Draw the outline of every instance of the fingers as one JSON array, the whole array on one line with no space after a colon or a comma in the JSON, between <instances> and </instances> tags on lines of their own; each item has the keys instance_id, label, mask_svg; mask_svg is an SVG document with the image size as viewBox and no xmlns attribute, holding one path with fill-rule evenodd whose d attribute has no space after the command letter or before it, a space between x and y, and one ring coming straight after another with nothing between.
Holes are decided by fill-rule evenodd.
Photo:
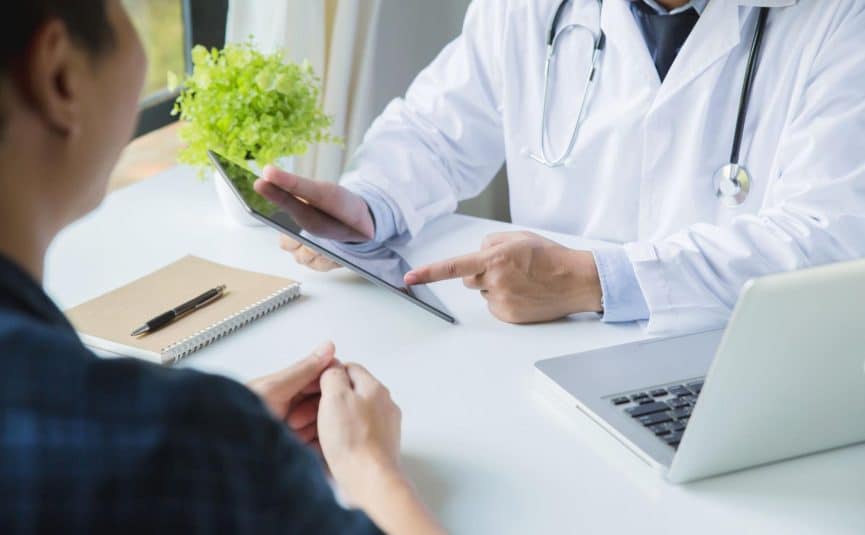
<instances>
[{"instance_id":1,"label":"fingers","mask_svg":"<svg viewBox=\"0 0 865 535\"><path fill-rule=\"evenodd\" d=\"M292 408L287 418L286 422L290 428L296 431L304 428L315 422L317 417L320 399L320 396L314 395L305 399Z\"/></svg>"},{"instance_id":2,"label":"fingers","mask_svg":"<svg viewBox=\"0 0 865 535\"><path fill-rule=\"evenodd\" d=\"M311 268L316 271L325 272L341 268L340 265L321 255L318 255L314 260L307 265Z\"/></svg>"},{"instance_id":3,"label":"fingers","mask_svg":"<svg viewBox=\"0 0 865 535\"><path fill-rule=\"evenodd\" d=\"M260 195L278 206L293 219L300 226L307 231L318 236L339 241L363 241L368 239L364 234L350 228L331 215L299 198L262 179L258 179L253 185L254 190Z\"/></svg>"},{"instance_id":4,"label":"fingers","mask_svg":"<svg viewBox=\"0 0 865 535\"><path fill-rule=\"evenodd\" d=\"M369 394L380 388L384 388L382 384L365 368L358 364L351 363L345 366L346 371L352 382L356 391L362 395Z\"/></svg>"},{"instance_id":5,"label":"fingers","mask_svg":"<svg viewBox=\"0 0 865 535\"><path fill-rule=\"evenodd\" d=\"M324 208L329 196L333 194L333 184L326 182L320 182L304 178L294 174L286 172L272 165L267 165L263 171L262 176L263 180L294 196L303 199L316 206Z\"/></svg>"},{"instance_id":6,"label":"fingers","mask_svg":"<svg viewBox=\"0 0 865 535\"><path fill-rule=\"evenodd\" d=\"M340 265L315 251L305 246L301 246L292 251L296 262L316 271L320 271L325 272L342 267Z\"/></svg>"},{"instance_id":7,"label":"fingers","mask_svg":"<svg viewBox=\"0 0 865 535\"><path fill-rule=\"evenodd\" d=\"M303 206L308 206L297 197L273 184L262 179L257 179L253 184L253 190L260 195L268 200L293 214L297 210L303 210Z\"/></svg>"},{"instance_id":8,"label":"fingers","mask_svg":"<svg viewBox=\"0 0 865 535\"><path fill-rule=\"evenodd\" d=\"M322 374L320 382L322 397L329 396L335 396L342 395L352 390L350 379L344 367L335 367L327 370Z\"/></svg>"},{"instance_id":9,"label":"fingers","mask_svg":"<svg viewBox=\"0 0 865 535\"><path fill-rule=\"evenodd\" d=\"M269 395L279 397L283 399L289 399L298 394L318 378L321 373L330 366L334 358L335 348L332 342L327 342L319 347L309 356L283 371L277 373L270 377L268 381L271 385Z\"/></svg>"},{"instance_id":10,"label":"fingers","mask_svg":"<svg viewBox=\"0 0 865 535\"><path fill-rule=\"evenodd\" d=\"M309 444L317 440L318 436L318 432L316 423L314 422L300 429L294 430L294 432L299 441L306 444Z\"/></svg>"},{"instance_id":11,"label":"fingers","mask_svg":"<svg viewBox=\"0 0 865 535\"><path fill-rule=\"evenodd\" d=\"M280 235L280 248L288 252L293 252L302 247L301 243L286 235Z\"/></svg>"},{"instance_id":12,"label":"fingers","mask_svg":"<svg viewBox=\"0 0 865 535\"><path fill-rule=\"evenodd\" d=\"M483 290L483 280L482 276L478 275L474 275L463 278L463 283L466 288L474 290Z\"/></svg>"},{"instance_id":13,"label":"fingers","mask_svg":"<svg viewBox=\"0 0 865 535\"><path fill-rule=\"evenodd\" d=\"M269 190L277 189L322 212L325 218L313 218L305 211L300 211L310 220L309 224L319 225L318 229L312 228L299 219L300 224L309 231L327 238L343 241L365 241L373 238L375 230L373 221L366 203L360 196L334 183L307 179L281 170L272 166L268 166L264 169L260 183L254 184L254 189L274 202L279 202L277 193Z\"/></svg>"},{"instance_id":14,"label":"fingers","mask_svg":"<svg viewBox=\"0 0 865 535\"><path fill-rule=\"evenodd\" d=\"M296 262L317 271L325 272L340 268L340 265L315 251L305 246L300 242L287 235L280 235L280 247L294 256Z\"/></svg>"},{"instance_id":15,"label":"fingers","mask_svg":"<svg viewBox=\"0 0 865 535\"><path fill-rule=\"evenodd\" d=\"M473 276L482 274L486 268L487 252L478 252L435 263L413 270L406 274L404 280L407 285L412 285L428 283L457 278Z\"/></svg>"},{"instance_id":16,"label":"fingers","mask_svg":"<svg viewBox=\"0 0 865 535\"><path fill-rule=\"evenodd\" d=\"M321 391L320 386L320 381L313 381L308 385L300 392L300 396L309 396L313 394L320 394ZM333 358L328 368L333 367L342 366L342 364L337 358Z\"/></svg>"},{"instance_id":17,"label":"fingers","mask_svg":"<svg viewBox=\"0 0 865 535\"><path fill-rule=\"evenodd\" d=\"M294 251L293 253L295 260L300 264L309 266L319 255L318 253L314 251L307 247L302 246Z\"/></svg>"}]
</instances>

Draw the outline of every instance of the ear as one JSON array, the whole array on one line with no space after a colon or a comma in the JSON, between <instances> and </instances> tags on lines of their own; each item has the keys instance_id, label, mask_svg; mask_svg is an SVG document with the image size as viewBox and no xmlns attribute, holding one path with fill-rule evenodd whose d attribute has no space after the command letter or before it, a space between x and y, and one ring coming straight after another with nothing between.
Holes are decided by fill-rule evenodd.
<instances>
[{"instance_id":1,"label":"ear","mask_svg":"<svg viewBox=\"0 0 865 535\"><path fill-rule=\"evenodd\" d=\"M82 84L86 76L87 61L84 53L75 46L64 23L55 19L44 23L32 38L22 70L25 95L34 112L39 116L52 131L64 137L74 137L81 131L82 95Z\"/></svg>"}]
</instances>

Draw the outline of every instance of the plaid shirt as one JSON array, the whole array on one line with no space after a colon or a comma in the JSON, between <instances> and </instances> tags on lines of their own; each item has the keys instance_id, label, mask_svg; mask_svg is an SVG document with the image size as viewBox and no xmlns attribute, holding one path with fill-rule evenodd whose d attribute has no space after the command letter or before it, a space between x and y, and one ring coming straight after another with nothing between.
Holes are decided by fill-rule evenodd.
<instances>
[{"instance_id":1,"label":"plaid shirt","mask_svg":"<svg viewBox=\"0 0 865 535\"><path fill-rule=\"evenodd\" d=\"M86 350L60 311L28 275L0 256L0 533L185 533L342 533L355 534L380 532L361 512L343 510L335 501L317 458L293 438L287 428L272 418L256 396L234 381L191 371L173 370L130 359L101 359Z\"/></svg>"}]
</instances>

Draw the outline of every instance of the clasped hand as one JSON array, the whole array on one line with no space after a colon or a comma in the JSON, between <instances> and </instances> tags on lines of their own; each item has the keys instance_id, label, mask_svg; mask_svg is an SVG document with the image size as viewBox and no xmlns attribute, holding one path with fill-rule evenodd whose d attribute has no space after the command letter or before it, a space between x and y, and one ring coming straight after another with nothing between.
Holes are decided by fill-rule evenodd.
<instances>
[{"instance_id":1,"label":"clasped hand","mask_svg":"<svg viewBox=\"0 0 865 535\"><path fill-rule=\"evenodd\" d=\"M334 345L328 342L311 355L285 370L254 380L247 386L259 395L274 416L288 426L300 441L310 446L322 455L333 476L353 503L364 508L370 486L404 480L399 465L399 455L401 412L390 396L389 391L362 366L355 364L342 364L336 358Z\"/></svg>"}]
</instances>

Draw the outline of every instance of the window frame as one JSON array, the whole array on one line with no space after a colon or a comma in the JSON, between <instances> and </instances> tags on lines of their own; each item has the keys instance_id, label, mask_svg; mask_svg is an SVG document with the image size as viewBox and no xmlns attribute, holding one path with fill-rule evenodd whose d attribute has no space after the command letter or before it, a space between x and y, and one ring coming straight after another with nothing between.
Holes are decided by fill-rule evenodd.
<instances>
[{"instance_id":1,"label":"window frame","mask_svg":"<svg viewBox=\"0 0 865 535\"><path fill-rule=\"evenodd\" d=\"M209 48L222 48L225 43L228 4L228 0L181 0L184 34L184 54L185 72L190 73L192 68L191 51L194 45L200 44ZM141 103L138 124L134 136L138 137L177 121L177 117L170 115L179 90L171 91L166 89L144 99Z\"/></svg>"}]
</instances>

